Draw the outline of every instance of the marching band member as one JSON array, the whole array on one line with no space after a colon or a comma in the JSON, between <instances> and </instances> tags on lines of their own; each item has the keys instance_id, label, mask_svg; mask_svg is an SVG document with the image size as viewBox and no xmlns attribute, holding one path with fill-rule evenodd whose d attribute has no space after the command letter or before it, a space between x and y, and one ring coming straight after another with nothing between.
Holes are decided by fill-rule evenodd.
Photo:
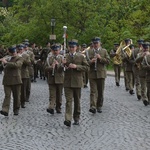
<instances>
[{"instance_id":1,"label":"marching band member","mask_svg":"<svg viewBox=\"0 0 150 150\"><path fill-rule=\"evenodd\" d=\"M101 42L99 37L96 37L92 39L93 44L93 48L88 51L88 55L89 59L88 60L90 67L89 75L90 89L90 107L89 111L92 113L96 113L96 108L97 110L97 112L100 113L102 112L102 109L104 97L104 90L106 74L106 65L110 64L109 63L110 58L108 54L107 50L101 47Z\"/></svg>"},{"instance_id":2,"label":"marching band member","mask_svg":"<svg viewBox=\"0 0 150 150\"><path fill-rule=\"evenodd\" d=\"M69 52L70 53L66 54L66 58L63 62L63 63L66 67L65 72L64 85L64 89L66 101L65 119L64 124L65 125L69 127L71 126L72 116L72 102L74 99L74 106L73 117L74 121L73 125L79 125L79 121L81 112L80 102L81 96L81 89L83 86L83 73L84 71L88 71L89 67L88 63L85 57L80 53L76 52L77 48L77 40L73 39L74 40L69 41Z\"/></svg>"},{"instance_id":3,"label":"marching band member","mask_svg":"<svg viewBox=\"0 0 150 150\"><path fill-rule=\"evenodd\" d=\"M22 44L18 44L16 48L17 48L17 52L19 56L21 56L23 63L21 69L21 76L22 80L21 91L21 107L24 108L25 108L25 103L27 99L27 95L26 92L28 80L30 79L28 66L32 65L31 64L30 57L27 53L24 48L24 45Z\"/></svg>"},{"instance_id":4,"label":"marching band member","mask_svg":"<svg viewBox=\"0 0 150 150\"><path fill-rule=\"evenodd\" d=\"M141 67L140 66L139 73L141 88L141 98L143 102L144 105L147 106L149 104L147 94L146 79L146 70ZM149 44L145 43L142 44L143 49L138 55L136 59L136 63L137 63L141 64L139 65L142 66L143 58L144 60L145 54L146 56L149 50Z\"/></svg>"},{"instance_id":5,"label":"marching band member","mask_svg":"<svg viewBox=\"0 0 150 150\"><path fill-rule=\"evenodd\" d=\"M114 50L113 48L110 52L110 56L113 60L113 65L115 76L115 78L116 86L120 86L120 81L121 67L122 61L120 61L116 62L115 59L118 54L116 53L119 47L119 44L118 43L114 43Z\"/></svg>"},{"instance_id":6,"label":"marching band member","mask_svg":"<svg viewBox=\"0 0 150 150\"><path fill-rule=\"evenodd\" d=\"M20 106L20 102L21 86L22 82L21 78L21 74L22 60L20 56L19 57L16 51L16 47L11 47L7 50L9 50L9 57L7 58L3 57L5 58L0 59L0 60L4 65L4 72L3 81L5 96L2 106L2 110L0 112L2 115L7 116L8 116L9 112L11 96L11 92L12 93L13 99L13 109L14 115L18 115Z\"/></svg>"},{"instance_id":7,"label":"marching band member","mask_svg":"<svg viewBox=\"0 0 150 150\"><path fill-rule=\"evenodd\" d=\"M61 45L57 43L55 44L53 44L51 48L51 55L48 56L46 62L45 70L47 78L47 82L49 86L49 106L47 110L48 113L53 114L54 114L54 110L55 108L57 113L61 113L62 97L62 92L64 80L64 68L62 64L62 62L63 56L58 53L60 53Z\"/></svg>"},{"instance_id":8,"label":"marching band member","mask_svg":"<svg viewBox=\"0 0 150 150\"><path fill-rule=\"evenodd\" d=\"M150 103L150 48L148 52L147 50L146 56L145 54L142 64L142 68L146 70L146 77L147 87L147 91L148 103ZM147 44L148 49L149 48L150 44L149 46ZM144 47L146 47L145 45Z\"/></svg>"}]
</instances>

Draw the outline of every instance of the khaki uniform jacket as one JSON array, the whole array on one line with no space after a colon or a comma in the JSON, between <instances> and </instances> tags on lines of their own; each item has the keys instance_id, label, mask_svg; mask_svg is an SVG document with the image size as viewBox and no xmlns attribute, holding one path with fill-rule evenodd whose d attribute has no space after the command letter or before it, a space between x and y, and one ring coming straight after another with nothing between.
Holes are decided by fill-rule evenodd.
<instances>
[{"instance_id":1,"label":"khaki uniform jacket","mask_svg":"<svg viewBox=\"0 0 150 150\"><path fill-rule=\"evenodd\" d=\"M125 71L128 72L132 72L133 70L133 66L134 68L135 61L133 57L133 50L132 53L130 57L126 55L127 54L122 55L122 59L125 64L126 64L125 67Z\"/></svg>"},{"instance_id":2,"label":"khaki uniform jacket","mask_svg":"<svg viewBox=\"0 0 150 150\"><path fill-rule=\"evenodd\" d=\"M22 84L21 75L21 69L22 65L23 61L22 63L22 58L19 56L15 56L11 58L7 63L4 68L4 74L3 81L3 85L13 85Z\"/></svg>"},{"instance_id":3,"label":"khaki uniform jacket","mask_svg":"<svg viewBox=\"0 0 150 150\"><path fill-rule=\"evenodd\" d=\"M28 66L32 65L31 64L30 57L28 54L24 53L22 54L22 58L23 64L21 70L21 74L22 78L29 78L29 70Z\"/></svg>"},{"instance_id":4,"label":"khaki uniform jacket","mask_svg":"<svg viewBox=\"0 0 150 150\"><path fill-rule=\"evenodd\" d=\"M28 67L29 71L29 75L32 76L33 76L34 72L33 67L35 61L35 57L33 52L29 50L26 51L29 56L30 56L30 60L31 62L29 66Z\"/></svg>"},{"instance_id":5,"label":"khaki uniform jacket","mask_svg":"<svg viewBox=\"0 0 150 150\"><path fill-rule=\"evenodd\" d=\"M62 66L62 62L63 56L61 55L57 55L56 57L53 55L49 55L47 58L46 63L45 70L47 78L48 85L49 84L63 84L64 82L64 67ZM55 67L55 69L52 68L52 65L54 61L54 59L58 61L59 64ZM54 75L51 74L55 73L54 74Z\"/></svg>"},{"instance_id":6,"label":"khaki uniform jacket","mask_svg":"<svg viewBox=\"0 0 150 150\"><path fill-rule=\"evenodd\" d=\"M145 70L146 70L146 78L147 82L150 82L150 55L146 55L143 60L142 64L142 68Z\"/></svg>"},{"instance_id":7,"label":"khaki uniform jacket","mask_svg":"<svg viewBox=\"0 0 150 150\"><path fill-rule=\"evenodd\" d=\"M97 59L97 62L96 67L97 71L95 71L95 63L91 63L90 60L94 58L95 54L94 49L89 49L87 56L88 57L87 59L89 63L90 67L89 76L89 80L91 77L91 79L106 78L106 65L108 65L110 60L110 58L106 49L100 48L98 52L99 55L100 53L101 59Z\"/></svg>"},{"instance_id":8,"label":"khaki uniform jacket","mask_svg":"<svg viewBox=\"0 0 150 150\"><path fill-rule=\"evenodd\" d=\"M139 73L139 77L141 77L145 78L146 74L146 70L142 68L142 62L144 58L143 55L142 51L141 53L139 53L135 61L135 62L140 64Z\"/></svg>"},{"instance_id":9,"label":"khaki uniform jacket","mask_svg":"<svg viewBox=\"0 0 150 150\"><path fill-rule=\"evenodd\" d=\"M66 69L65 74L64 83L64 87L80 88L83 87L84 83L83 85L83 72L85 72L89 70L89 65L85 57L80 53L76 52L74 56L72 58L71 55L68 53L66 56L66 61L67 61L66 65L67 67L70 63L78 65L77 66L77 68L75 69Z\"/></svg>"}]
</instances>

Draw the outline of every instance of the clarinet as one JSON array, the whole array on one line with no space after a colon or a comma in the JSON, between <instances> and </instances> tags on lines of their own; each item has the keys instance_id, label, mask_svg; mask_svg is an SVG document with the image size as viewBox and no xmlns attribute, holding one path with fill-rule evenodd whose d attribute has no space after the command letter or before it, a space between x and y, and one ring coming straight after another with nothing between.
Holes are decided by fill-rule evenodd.
<instances>
[{"instance_id":1,"label":"clarinet","mask_svg":"<svg viewBox=\"0 0 150 150\"><path fill-rule=\"evenodd\" d=\"M52 76L56 75L55 74L55 68L56 67L52 68ZM54 56L53 64L56 60L56 57L58 56Z\"/></svg>"},{"instance_id":2,"label":"clarinet","mask_svg":"<svg viewBox=\"0 0 150 150\"><path fill-rule=\"evenodd\" d=\"M97 71L97 60L96 53L97 55L97 50L93 51L95 52L95 56L94 57L96 58L94 66L94 70Z\"/></svg>"}]
</instances>

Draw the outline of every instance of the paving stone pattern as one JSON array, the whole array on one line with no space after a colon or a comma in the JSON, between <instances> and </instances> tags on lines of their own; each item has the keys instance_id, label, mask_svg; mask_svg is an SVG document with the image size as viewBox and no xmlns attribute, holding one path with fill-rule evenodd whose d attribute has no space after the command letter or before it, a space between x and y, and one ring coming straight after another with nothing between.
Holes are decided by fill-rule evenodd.
<instances>
[{"instance_id":1,"label":"paving stone pattern","mask_svg":"<svg viewBox=\"0 0 150 150\"><path fill-rule=\"evenodd\" d=\"M12 102L8 118L0 115L0 150L150 150L150 106L146 107L143 105L142 101L137 101L135 94L134 96L125 91L123 79L122 77L121 82L121 86L116 88L114 78L109 76L106 80L105 95L103 110L101 114L97 113L94 115L89 112L89 99L90 89L85 87L82 91L82 97L81 101L82 111L81 118L79 126L73 126L73 125L69 128L63 125L65 108L65 99L63 94L63 99L62 114L57 114L51 115L45 111L48 105L48 86L44 80L38 79L36 83L32 83L32 91L29 104L28 102L25 109L20 109L19 116L14 116L12 110ZM0 85L0 109L1 109L3 98L4 98L3 87L4 86ZM2 75L0 75L0 81L2 81Z\"/></svg>"}]
</instances>

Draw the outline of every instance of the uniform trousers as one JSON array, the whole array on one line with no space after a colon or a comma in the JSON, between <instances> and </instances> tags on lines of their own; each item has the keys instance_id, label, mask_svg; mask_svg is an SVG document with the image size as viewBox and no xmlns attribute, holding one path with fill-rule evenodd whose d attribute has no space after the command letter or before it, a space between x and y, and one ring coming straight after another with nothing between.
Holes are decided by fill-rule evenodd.
<instances>
[{"instance_id":1,"label":"uniform trousers","mask_svg":"<svg viewBox=\"0 0 150 150\"><path fill-rule=\"evenodd\" d=\"M148 102L147 93L147 88L146 81L146 77L140 77L141 91L141 96L142 100L147 100Z\"/></svg>"},{"instance_id":2,"label":"uniform trousers","mask_svg":"<svg viewBox=\"0 0 150 150\"><path fill-rule=\"evenodd\" d=\"M150 103L150 82L147 82L147 94L148 100Z\"/></svg>"},{"instance_id":3,"label":"uniform trousers","mask_svg":"<svg viewBox=\"0 0 150 150\"><path fill-rule=\"evenodd\" d=\"M141 90L140 81L139 74L139 70L135 65L134 67L134 77L135 83L136 93L137 97L139 95L141 95Z\"/></svg>"},{"instance_id":4,"label":"uniform trousers","mask_svg":"<svg viewBox=\"0 0 150 150\"><path fill-rule=\"evenodd\" d=\"M125 69L125 66L123 66L124 79L125 88L128 89L129 89L128 80L127 82L127 77Z\"/></svg>"},{"instance_id":5,"label":"uniform trousers","mask_svg":"<svg viewBox=\"0 0 150 150\"><path fill-rule=\"evenodd\" d=\"M118 84L120 82L120 78L121 70L121 65L118 65L114 64L114 68L115 76L115 80Z\"/></svg>"},{"instance_id":6,"label":"uniform trousers","mask_svg":"<svg viewBox=\"0 0 150 150\"><path fill-rule=\"evenodd\" d=\"M28 78L27 80L26 93L26 100L29 101L30 94L31 88L31 78Z\"/></svg>"},{"instance_id":7,"label":"uniform trousers","mask_svg":"<svg viewBox=\"0 0 150 150\"><path fill-rule=\"evenodd\" d=\"M5 96L2 106L2 111L9 113L10 104L11 96L11 92L13 96L13 110L14 114L16 111L17 113L20 107L20 102L21 88L21 84L17 84L19 85L4 85L4 90Z\"/></svg>"},{"instance_id":8,"label":"uniform trousers","mask_svg":"<svg viewBox=\"0 0 150 150\"><path fill-rule=\"evenodd\" d=\"M27 93L26 95L27 89L26 91L27 87L27 86L29 78L22 78L21 92L21 106L24 106L25 104L26 99L27 101Z\"/></svg>"},{"instance_id":9,"label":"uniform trousers","mask_svg":"<svg viewBox=\"0 0 150 150\"><path fill-rule=\"evenodd\" d=\"M93 108L101 108L103 106L104 92L105 78L100 78L96 79L92 79L88 80L90 81L90 107Z\"/></svg>"},{"instance_id":10,"label":"uniform trousers","mask_svg":"<svg viewBox=\"0 0 150 150\"><path fill-rule=\"evenodd\" d=\"M63 84L49 84L49 96L50 94L49 101L50 99L49 103L50 101L49 106L49 108L52 109L56 108L56 110L60 111L61 110L62 100L62 94Z\"/></svg>"},{"instance_id":11,"label":"uniform trousers","mask_svg":"<svg viewBox=\"0 0 150 150\"><path fill-rule=\"evenodd\" d=\"M129 90L133 90L134 86L134 75L133 71L126 71L126 76L128 84L128 86Z\"/></svg>"},{"instance_id":12,"label":"uniform trousers","mask_svg":"<svg viewBox=\"0 0 150 150\"><path fill-rule=\"evenodd\" d=\"M80 112L81 114L80 109L81 111L80 104L81 92L81 88L77 88L65 87L64 89L66 100L66 105L65 116L65 120L67 121L71 121L72 119L72 102L74 99L74 108L73 117L74 121L79 121L80 117Z\"/></svg>"}]
</instances>

